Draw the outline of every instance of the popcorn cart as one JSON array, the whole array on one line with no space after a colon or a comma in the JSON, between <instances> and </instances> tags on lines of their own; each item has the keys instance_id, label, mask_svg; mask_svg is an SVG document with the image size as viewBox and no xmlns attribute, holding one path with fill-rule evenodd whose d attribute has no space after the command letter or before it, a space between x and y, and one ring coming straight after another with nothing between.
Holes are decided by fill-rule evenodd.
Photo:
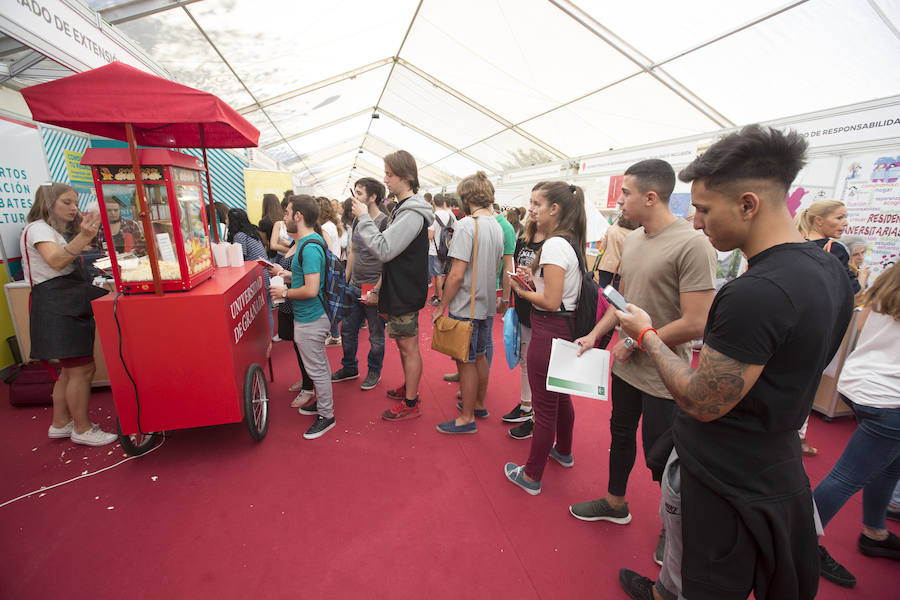
<instances>
[{"instance_id":1,"label":"popcorn cart","mask_svg":"<svg viewBox=\"0 0 900 600\"><path fill-rule=\"evenodd\" d=\"M239 268L215 269L212 262L201 176L205 168L196 158L166 149L138 149L139 170L132 166L126 149L87 149L81 163L91 167L101 213L105 249L109 254L93 264L113 275L117 295L93 304L100 339L104 350L119 423L120 443L126 451L136 455L153 447L159 431L245 421L254 439L261 440L267 431L267 388L262 368L253 360L271 349L262 267L255 263ZM138 185L143 185L146 210L141 207ZM159 281L164 294L152 295Z\"/></svg>"},{"instance_id":2,"label":"popcorn cart","mask_svg":"<svg viewBox=\"0 0 900 600\"><path fill-rule=\"evenodd\" d=\"M206 170L201 162L194 157L165 149L139 149L140 177L145 190L150 228L146 229L139 204L134 170L126 149L92 149L85 150L81 164L91 168L101 211L105 247L109 252L109 257L94 266L112 272L118 293L147 293L153 291L152 261L155 259L164 291L180 291L189 290L212 275L213 268L201 175ZM156 253L149 253L146 240L151 237Z\"/></svg>"},{"instance_id":3,"label":"popcorn cart","mask_svg":"<svg viewBox=\"0 0 900 600\"><path fill-rule=\"evenodd\" d=\"M108 263L93 264L113 274L116 291L92 303L118 416L121 447L131 454L142 454L151 448L162 431L244 421L256 441L266 436L268 422L266 381L260 364L268 359L272 347L262 267L255 263L236 268L214 268L211 258L208 213L212 208L212 191L206 157L206 148L246 148L258 145L259 131L218 97L116 62L94 69L20 90L35 120L128 143L128 149L88 149L81 163L91 166L100 207ZM202 148L203 164L189 156L163 148ZM209 209L205 206L201 176L205 177ZM211 239L219 242L215 227Z\"/></svg>"}]
</instances>

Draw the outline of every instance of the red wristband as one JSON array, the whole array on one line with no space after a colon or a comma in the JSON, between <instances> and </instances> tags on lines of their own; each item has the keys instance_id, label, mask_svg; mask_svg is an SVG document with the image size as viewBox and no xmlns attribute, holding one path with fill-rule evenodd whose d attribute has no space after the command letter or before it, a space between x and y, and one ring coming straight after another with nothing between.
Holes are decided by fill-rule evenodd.
<instances>
[{"instance_id":1,"label":"red wristband","mask_svg":"<svg viewBox=\"0 0 900 600\"><path fill-rule=\"evenodd\" d=\"M658 335L657 330L652 327L647 327L640 332L637 338L637 344L640 350L645 350L642 344L642 340L644 336L648 331L652 331Z\"/></svg>"}]
</instances>

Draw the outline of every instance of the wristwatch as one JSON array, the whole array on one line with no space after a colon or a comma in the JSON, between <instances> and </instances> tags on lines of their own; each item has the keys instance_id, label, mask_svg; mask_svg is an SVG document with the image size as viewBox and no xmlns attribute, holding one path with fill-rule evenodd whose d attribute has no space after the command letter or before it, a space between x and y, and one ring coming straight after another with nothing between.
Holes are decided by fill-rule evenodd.
<instances>
[{"instance_id":1,"label":"wristwatch","mask_svg":"<svg viewBox=\"0 0 900 600\"><path fill-rule=\"evenodd\" d=\"M283 287L282 295L281 293L282 298L287 298L288 288L286 287L284 289Z\"/></svg>"},{"instance_id":2,"label":"wristwatch","mask_svg":"<svg viewBox=\"0 0 900 600\"><path fill-rule=\"evenodd\" d=\"M623 342L625 346L628 350L634 350L636 344L634 339L630 337L626 337L623 341Z\"/></svg>"}]
</instances>

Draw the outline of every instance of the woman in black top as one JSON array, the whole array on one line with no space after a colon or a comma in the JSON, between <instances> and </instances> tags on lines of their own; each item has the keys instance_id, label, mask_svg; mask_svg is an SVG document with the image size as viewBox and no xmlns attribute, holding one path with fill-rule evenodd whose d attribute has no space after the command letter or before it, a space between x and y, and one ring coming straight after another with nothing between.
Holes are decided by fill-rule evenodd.
<instances>
[{"instance_id":1,"label":"woman in black top","mask_svg":"<svg viewBox=\"0 0 900 600\"><path fill-rule=\"evenodd\" d=\"M259 233L262 241L267 250L267 254L270 258L276 256L276 251L270 248L270 241L274 224L279 221L282 221L284 212L276 195L274 194L264 194L262 208L262 217L258 224Z\"/></svg>"},{"instance_id":2,"label":"woman in black top","mask_svg":"<svg viewBox=\"0 0 900 600\"><path fill-rule=\"evenodd\" d=\"M843 266L852 285L854 294L860 291L861 287L859 281L849 267L850 254L846 247L839 241L847 225L847 211L845 206L842 202L831 200L820 200L812 203L808 208L797 214L795 222L799 230L804 237L838 258ZM817 456L817 450L808 443L806 439L807 419L799 431L803 456Z\"/></svg>"},{"instance_id":3,"label":"woman in black top","mask_svg":"<svg viewBox=\"0 0 900 600\"><path fill-rule=\"evenodd\" d=\"M520 423L509 430L509 435L515 439L526 439L532 437L534 425L531 398L531 389L528 381L527 362L526 358L529 343L531 339L531 303L518 295L515 295L514 306L520 325L520 367L521 389L520 402L510 411L501 418L504 423ZM525 225L521 236L517 240L513 258L515 267L529 267L540 249L545 238L545 233L538 230L534 221L528 220Z\"/></svg>"},{"instance_id":4,"label":"woman in black top","mask_svg":"<svg viewBox=\"0 0 900 600\"><path fill-rule=\"evenodd\" d=\"M854 293L858 292L861 287L855 275L849 268L850 251L839 241L847 225L847 211L845 206L842 202L831 200L823 200L814 202L806 209L797 215L795 222L804 237L836 256L845 268L852 285Z\"/></svg>"}]
</instances>

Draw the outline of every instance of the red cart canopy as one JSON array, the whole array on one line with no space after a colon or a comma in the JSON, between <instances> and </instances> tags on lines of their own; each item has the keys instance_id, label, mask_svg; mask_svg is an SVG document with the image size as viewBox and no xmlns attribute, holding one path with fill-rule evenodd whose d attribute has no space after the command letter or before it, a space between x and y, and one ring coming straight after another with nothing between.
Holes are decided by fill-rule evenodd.
<instances>
[{"instance_id":1,"label":"red cart canopy","mask_svg":"<svg viewBox=\"0 0 900 600\"><path fill-rule=\"evenodd\" d=\"M118 62L46 83L23 88L21 92L32 113L33 120L127 142L125 122L133 125L137 144L146 146L188 148L242 148L258 146L259 131L233 109L214 95L167 80Z\"/></svg>"}]
</instances>

